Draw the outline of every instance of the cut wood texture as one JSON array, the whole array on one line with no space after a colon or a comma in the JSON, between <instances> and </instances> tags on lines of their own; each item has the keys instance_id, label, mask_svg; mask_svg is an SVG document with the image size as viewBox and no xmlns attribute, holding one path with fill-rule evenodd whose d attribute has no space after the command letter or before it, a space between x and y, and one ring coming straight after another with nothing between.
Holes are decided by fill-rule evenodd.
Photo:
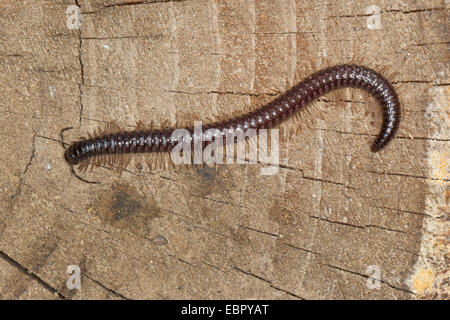
<instances>
[{"instance_id":1,"label":"cut wood texture","mask_svg":"<svg viewBox=\"0 0 450 320\"><path fill-rule=\"evenodd\" d=\"M448 298L449 268L449 117L448 2L443 0L417 0L309 1L281 0L168 1L58 0L29 1L3 0L0 4L0 158L0 297L4 299L50 298L61 299L211 299L385 299ZM373 154L369 148L381 124L380 112L373 99L354 89L341 90L342 102L331 94L301 112L300 117L282 123L281 165L276 175L261 175L262 164L210 166L152 170L135 161L120 175L105 166L79 175L102 184L86 184L72 175L63 155L59 131L68 126L63 139L69 143L113 120L130 130L139 122L171 125L238 114L269 101L307 75L327 65L349 62L353 60L391 75L402 104L402 121L396 137L383 151ZM80 269L81 288L72 287L69 277L77 276L75 265ZM77 28L77 7L81 13L81 27Z\"/></svg>"}]
</instances>

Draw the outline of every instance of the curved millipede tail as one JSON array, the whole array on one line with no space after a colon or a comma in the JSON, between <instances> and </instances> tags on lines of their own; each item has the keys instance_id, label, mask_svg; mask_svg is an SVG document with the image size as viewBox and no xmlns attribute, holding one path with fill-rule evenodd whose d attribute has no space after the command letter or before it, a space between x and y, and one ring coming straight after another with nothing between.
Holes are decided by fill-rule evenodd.
<instances>
[{"instance_id":1,"label":"curved millipede tail","mask_svg":"<svg viewBox=\"0 0 450 320\"><path fill-rule=\"evenodd\" d=\"M271 128L321 96L331 91L342 88L353 87L362 89L370 93L375 98L381 109L382 115L382 123L381 130L371 146L373 152L379 151L389 143L398 128L400 120L400 105L398 97L392 85L379 73L366 67L357 65L338 65L321 70L305 79L271 102L257 110L226 121L213 123L203 127L203 134L207 130L213 128L217 129L221 132L224 139L228 130L264 129ZM65 152L65 160L72 165L76 165L84 160L94 156L127 153L160 152L169 151L181 141L172 137L172 133L178 128L159 130L143 130L127 131L111 134L106 134L74 142ZM194 128L184 128L193 135Z\"/></svg>"}]
</instances>

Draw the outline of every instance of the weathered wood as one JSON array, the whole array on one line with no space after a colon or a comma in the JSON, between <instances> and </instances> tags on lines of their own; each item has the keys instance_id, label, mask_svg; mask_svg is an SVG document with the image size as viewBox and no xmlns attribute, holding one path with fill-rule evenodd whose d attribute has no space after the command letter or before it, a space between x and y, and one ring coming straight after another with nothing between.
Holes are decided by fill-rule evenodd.
<instances>
[{"instance_id":1,"label":"weathered wood","mask_svg":"<svg viewBox=\"0 0 450 320\"><path fill-rule=\"evenodd\" d=\"M366 10L373 1L305 1L283 0L257 1L63 1L7 1L0 3L0 133L1 139L0 298L182 298L373 299L448 298L449 254L448 190L449 120L448 10L446 1L379 1L381 29L368 29L371 17ZM264 103L325 63L347 62L359 53L361 62L394 75L394 82L401 92L402 122L397 136L385 150L374 155L368 148L380 125L380 114L373 101L355 90L344 90L342 94L347 102L338 103L332 95L282 126L288 132L301 130L282 143L283 165L275 176L260 176L261 165L241 165L155 171L131 166L120 176L103 167L82 176L103 182L99 185L86 184L73 177L64 159L58 132L69 125L75 130L65 132L68 142L112 120L130 128L139 120L160 124L167 119L171 124L248 110L251 105ZM66 8L77 4L82 8L82 29L68 29ZM82 273L81 290L66 288L68 265L78 265ZM381 274L380 287L371 289L368 279L378 267Z\"/></svg>"}]
</instances>

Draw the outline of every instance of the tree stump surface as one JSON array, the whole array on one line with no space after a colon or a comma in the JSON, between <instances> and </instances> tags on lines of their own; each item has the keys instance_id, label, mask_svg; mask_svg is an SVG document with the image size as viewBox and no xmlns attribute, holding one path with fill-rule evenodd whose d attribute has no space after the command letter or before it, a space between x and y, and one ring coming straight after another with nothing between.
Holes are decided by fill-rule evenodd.
<instances>
[{"instance_id":1,"label":"tree stump surface","mask_svg":"<svg viewBox=\"0 0 450 320\"><path fill-rule=\"evenodd\" d=\"M0 5L0 135L2 139L0 158L0 298L7 299L414 299L448 298L449 264L449 121L448 0L417 1L333 1L257 0L196 1L65 0L21 1L4 0ZM64 160L59 131L68 126L63 139L71 142L113 120L129 130L139 121L161 125L242 113L271 99L324 65L348 62L356 56L367 66L391 74L402 104L402 121L397 135L384 151L373 154L369 146L379 129L382 117L374 101L357 90L342 89L343 103L328 95L302 112L300 117L279 125L289 137L280 144L281 166L275 175L261 175L262 164L211 166L152 171L134 161L121 175L106 166L79 175L102 184L87 184L75 178ZM71 288L66 284L74 265L81 271L81 289ZM81 10L81 28L76 28L75 6Z\"/></svg>"}]
</instances>

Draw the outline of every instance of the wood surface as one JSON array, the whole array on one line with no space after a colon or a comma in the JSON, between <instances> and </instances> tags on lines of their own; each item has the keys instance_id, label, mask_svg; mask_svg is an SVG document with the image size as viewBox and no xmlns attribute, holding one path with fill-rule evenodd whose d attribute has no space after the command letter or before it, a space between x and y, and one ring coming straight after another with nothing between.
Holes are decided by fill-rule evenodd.
<instances>
[{"instance_id":1,"label":"wood surface","mask_svg":"<svg viewBox=\"0 0 450 320\"><path fill-rule=\"evenodd\" d=\"M449 123L448 0L409 0L315 1L275 0L171 1L55 0L29 1L4 0L0 2L0 299L417 299L449 298ZM399 90L402 107L402 120L398 134L386 149L374 155L369 146L380 128L380 111L373 100L357 90L342 90L343 102L329 94L298 117L282 124L281 165L277 174L261 176L262 164L212 166L152 171L134 162L120 175L106 166L80 175L101 185L87 184L75 178L64 160L59 131L66 127L74 127L63 135L70 142L114 120L124 128L132 129L137 121L172 124L241 113L269 101L315 70L327 65L349 62L353 59L388 75ZM67 288L69 265L78 265L81 271L81 289ZM68 29L69 5L81 7L81 29ZM380 8L380 29L367 27L375 18L366 9L374 4ZM381 282L372 279L378 269Z\"/></svg>"}]
</instances>

